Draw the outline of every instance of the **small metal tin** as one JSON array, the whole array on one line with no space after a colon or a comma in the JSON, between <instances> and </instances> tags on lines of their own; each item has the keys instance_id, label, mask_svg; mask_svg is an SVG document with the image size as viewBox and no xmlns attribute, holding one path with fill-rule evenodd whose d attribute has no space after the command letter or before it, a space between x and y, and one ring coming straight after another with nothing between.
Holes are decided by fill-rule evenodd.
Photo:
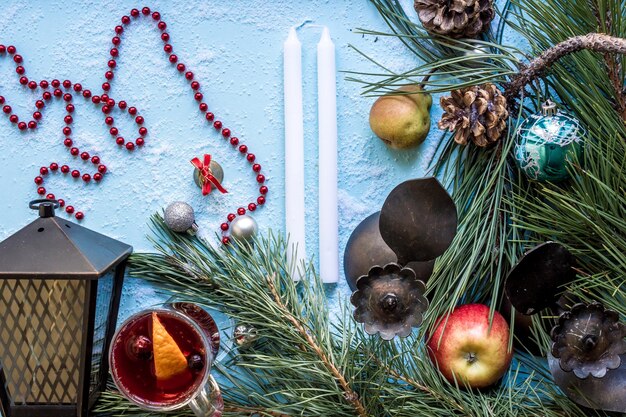
<instances>
[{"instance_id":1,"label":"small metal tin","mask_svg":"<svg viewBox=\"0 0 626 417\"><path fill-rule=\"evenodd\" d=\"M626 354L626 326L620 322L618 313L610 310L606 310L602 304L596 302L588 304L580 303L573 306L570 310L561 314L557 325L552 328L551 335L553 342L551 352L552 356L559 359L560 368L566 372L573 372L577 378L584 379L590 376L597 378L603 378L608 370L620 368L620 355Z\"/></svg>"},{"instance_id":2,"label":"small metal tin","mask_svg":"<svg viewBox=\"0 0 626 417\"><path fill-rule=\"evenodd\" d=\"M364 324L365 331L371 335L379 333L381 338L385 340L390 340L397 336L406 337L411 333L413 327L419 326L423 320L423 314L430 304L424 295L426 288L424 283L416 278L413 270L391 262L383 267L379 266L372 267L367 275L360 277L356 282L357 289L351 296L351 303L356 307L353 313L354 320Z\"/></svg>"},{"instance_id":3,"label":"small metal tin","mask_svg":"<svg viewBox=\"0 0 626 417\"><path fill-rule=\"evenodd\" d=\"M371 267L375 265L384 265L397 262L397 256L385 242L380 234L379 224L380 212L375 212L363 220L354 230L349 239L344 252L344 271L347 282L352 291L356 290L356 282L359 277L367 275ZM434 260L424 262L412 262L404 266L413 269L416 275L416 278L426 282L433 272L434 264Z\"/></svg>"},{"instance_id":4,"label":"small metal tin","mask_svg":"<svg viewBox=\"0 0 626 417\"><path fill-rule=\"evenodd\" d=\"M402 183L393 189L384 202L380 215L379 227L382 238L398 257L398 263L404 265L412 261L422 262L432 260L444 253L451 243L457 231L457 214L456 207L451 197L435 177L410 180Z\"/></svg>"},{"instance_id":5,"label":"small metal tin","mask_svg":"<svg viewBox=\"0 0 626 417\"><path fill-rule=\"evenodd\" d=\"M522 256L518 262L508 275L505 282L505 294L515 309L524 314L531 315L554 304L560 292L564 290L563 286L575 279L576 274L573 268L575 264L575 257L563 246L554 242L548 242L537 246Z\"/></svg>"}]
</instances>

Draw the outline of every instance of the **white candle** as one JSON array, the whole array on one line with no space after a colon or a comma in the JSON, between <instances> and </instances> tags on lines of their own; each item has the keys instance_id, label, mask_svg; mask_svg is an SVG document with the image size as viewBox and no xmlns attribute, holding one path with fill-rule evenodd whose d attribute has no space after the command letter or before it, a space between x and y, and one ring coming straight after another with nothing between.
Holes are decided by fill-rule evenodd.
<instances>
[{"instance_id":1,"label":"white candle","mask_svg":"<svg viewBox=\"0 0 626 417\"><path fill-rule=\"evenodd\" d=\"M302 269L298 274L293 270L293 266L300 268L306 258L305 237L305 205L304 182L304 146L303 123L301 44L298 38L294 27L292 27L284 44L284 103L285 125L285 194L286 230L290 243L293 247L293 252L288 250L288 256L294 278L299 279L302 274Z\"/></svg>"},{"instance_id":2,"label":"white candle","mask_svg":"<svg viewBox=\"0 0 626 417\"><path fill-rule=\"evenodd\" d=\"M337 124L335 47L330 37L328 28L324 27L320 40L317 46L318 98L319 148L319 249L320 275L324 283L333 283L338 281L339 272L338 245L338 218L337 173Z\"/></svg>"}]
</instances>

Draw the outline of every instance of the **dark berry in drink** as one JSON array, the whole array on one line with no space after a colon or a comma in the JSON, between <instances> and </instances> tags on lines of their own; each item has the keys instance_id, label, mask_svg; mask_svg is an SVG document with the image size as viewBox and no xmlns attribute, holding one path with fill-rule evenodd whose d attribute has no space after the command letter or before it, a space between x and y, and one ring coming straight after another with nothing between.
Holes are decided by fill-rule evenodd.
<instances>
[{"instance_id":1,"label":"dark berry in drink","mask_svg":"<svg viewBox=\"0 0 626 417\"><path fill-rule=\"evenodd\" d=\"M189 356L188 360L188 364L189 368L193 370L198 371L202 370L204 366L204 362L202 356L198 354L193 354Z\"/></svg>"},{"instance_id":2,"label":"dark berry in drink","mask_svg":"<svg viewBox=\"0 0 626 417\"><path fill-rule=\"evenodd\" d=\"M152 343L148 337L141 335L133 337L129 339L129 354L134 357L140 360L148 360L152 359L153 355L153 350Z\"/></svg>"}]
</instances>

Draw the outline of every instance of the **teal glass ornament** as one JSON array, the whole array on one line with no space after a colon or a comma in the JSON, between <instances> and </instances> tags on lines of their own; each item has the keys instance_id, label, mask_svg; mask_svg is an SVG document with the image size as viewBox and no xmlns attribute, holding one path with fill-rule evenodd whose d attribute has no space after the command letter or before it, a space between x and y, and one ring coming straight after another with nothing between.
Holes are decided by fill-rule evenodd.
<instances>
[{"instance_id":1,"label":"teal glass ornament","mask_svg":"<svg viewBox=\"0 0 626 417\"><path fill-rule=\"evenodd\" d=\"M521 124L516 134L516 142L514 150L514 157L520 168L531 180L558 182L569 178L568 166L574 160L580 160L583 150L583 138L586 133L580 122L575 118L563 111L557 110L556 104L548 100L542 107L542 114L532 115Z\"/></svg>"}]
</instances>

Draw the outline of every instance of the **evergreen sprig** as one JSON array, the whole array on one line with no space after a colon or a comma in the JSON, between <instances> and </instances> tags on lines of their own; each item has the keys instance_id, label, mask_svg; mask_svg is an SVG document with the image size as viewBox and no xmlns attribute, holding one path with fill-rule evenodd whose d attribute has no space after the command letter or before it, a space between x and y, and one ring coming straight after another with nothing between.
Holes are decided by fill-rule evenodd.
<instances>
[{"instance_id":1,"label":"evergreen sprig","mask_svg":"<svg viewBox=\"0 0 626 417\"><path fill-rule=\"evenodd\" d=\"M553 392L539 371L546 373L544 361L529 359L534 371L523 371L517 365L510 371L502 385L487 391L473 391L445 381L427 356L421 337L416 333L405 339L388 342L368 335L351 319L349 309L344 305L343 316L331 322L322 282L315 272L307 268L306 279L294 283L287 259L288 245L282 238L271 233L249 244L239 243L226 249L213 247L204 240L171 232L158 215L153 217L154 243L158 253L132 255L130 267L130 275L152 282L180 301L193 302L225 312L236 321L253 325L263 337L259 344L248 350L231 349L215 368L225 399L225 415L285 417L294 416L410 416L421 415L454 416L511 415L580 416L585 415L560 394ZM149 416L153 414L137 409L112 388L103 394L95 409L96 416ZM175 416L190 416L189 410L174 411Z\"/></svg>"}]
</instances>

